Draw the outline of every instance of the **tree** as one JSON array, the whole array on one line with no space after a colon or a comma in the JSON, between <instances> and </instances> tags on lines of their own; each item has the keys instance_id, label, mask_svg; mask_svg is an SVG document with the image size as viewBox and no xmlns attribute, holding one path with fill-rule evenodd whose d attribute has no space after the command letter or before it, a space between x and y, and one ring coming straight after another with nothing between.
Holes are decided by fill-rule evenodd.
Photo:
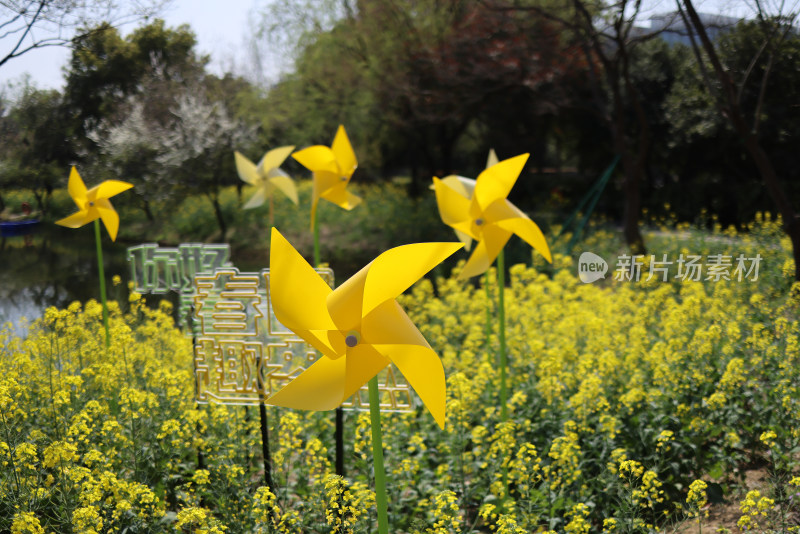
<instances>
[{"instance_id":1,"label":"tree","mask_svg":"<svg viewBox=\"0 0 800 534\"><path fill-rule=\"evenodd\" d=\"M303 45L296 48L295 69L270 91L268 98L272 112L268 129L293 133L289 137L303 143L311 136L314 142L329 142L330 133L340 121L347 124L362 166L382 171L411 170L411 194L420 194L433 174L481 169L491 140L502 137L507 152L530 150L531 138L542 132L532 126L543 113L551 112L568 77L578 78L584 62L574 54L564 53L559 34L542 19L490 8L482 4L464 0L363 0L353 3L328 4L331 11L317 23L280 24L273 19L263 29L266 36L279 26L308 28L297 38ZM304 2L298 1L284 11L300 18ZM509 134L516 130L528 130L527 138ZM470 153L458 152L465 141L470 143ZM502 112L507 119L503 125L496 119ZM518 105L525 101L537 101L539 105Z\"/></svg>"},{"instance_id":2,"label":"tree","mask_svg":"<svg viewBox=\"0 0 800 534\"><path fill-rule=\"evenodd\" d=\"M165 126L149 117L148 106L141 95L128 97L125 107L126 112L121 122L102 121L95 129L86 134L97 147L97 156L94 160L94 165L105 174L129 181L135 184L133 191L150 222L155 221L153 205L162 205L176 197L180 190L174 170L159 165L157 159L164 149L166 134Z\"/></svg>"},{"instance_id":3,"label":"tree","mask_svg":"<svg viewBox=\"0 0 800 534\"><path fill-rule=\"evenodd\" d=\"M125 38L121 37L117 29L105 24L74 40L64 92L65 107L72 118L75 131L74 138L83 139L104 117L112 117L126 97L142 91L144 81L154 77L161 77L165 82L192 83L204 76L208 57L195 54L196 37L186 25L175 28L166 28L163 20L157 19L151 23L138 28Z\"/></svg>"},{"instance_id":4,"label":"tree","mask_svg":"<svg viewBox=\"0 0 800 534\"><path fill-rule=\"evenodd\" d=\"M556 28L541 17L524 16L498 8L502 3L396 1L392 2L363 2L358 35L366 37L365 50L380 50L383 61L374 72L380 102L384 102L384 115L403 136L421 164L412 177L417 178L418 190L434 174L443 175L464 167L464 161L456 162L456 147L467 132L485 130L475 150L483 156L492 145L506 153L531 150L547 134L539 126L541 119L565 104L566 94L560 90L585 74L585 63L562 43ZM482 168L481 156L474 168ZM523 134L509 136L514 130ZM542 161L541 152L536 159Z\"/></svg>"},{"instance_id":5,"label":"tree","mask_svg":"<svg viewBox=\"0 0 800 534\"><path fill-rule=\"evenodd\" d=\"M184 184L189 190L203 193L211 201L220 228L221 240L225 240L227 228L219 201L219 195L223 186L238 182L232 156L234 149L243 149L252 143L255 133L255 127L245 124L242 120L234 118L223 102L209 100L201 89L189 87L186 91L178 96L173 113L175 119L167 133L164 145L157 161L167 169L180 173Z\"/></svg>"},{"instance_id":6,"label":"tree","mask_svg":"<svg viewBox=\"0 0 800 534\"><path fill-rule=\"evenodd\" d=\"M163 76L153 76L143 86L142 90L127 99L116 117L104 119L89 135L98 148L99 156L97 163L104 171L115 176L123 176L137 186L133 190L150 220L155 220L152 205L164 205L185 193L201 193L212 203L223 241L227 232L227 226L218 198L223 186L237 183L233 154L236 149L243 150L251 145L255 136L255 127L236 117L222 98L212 97L214 91L224 94L230 94L244 83L241 79L218 79L211 77L186 84L168 80Z\"/></svg>"},{"instance_id":7,"label":"tree","mask_svg":"<svg viewBox=\"0 0 800 534\"><path fill-rule=\"evenodd\" d=\"M99 173L122 178L136 184L133 193L150 221L156 220L157 207L173 201L181 194L192 192L205 194L213 204L223 240L227 229L219 201L220 188L224 185L237 182L232 155L234 149L242 149L252 142L255 129L233 113L239 93L251 89L246 81L228 76L220 78L206 74L208 58L195 53L196 38L189 27L167 28L162 20L156 20L123 38L115 28L106 25L75 43L65 89L64 106L73 121L76 154Z\"/></svg>"},{"instance_id":8,"label":"tree","mask_svg":"<svg viewBox=\"0 0 800 534\"><path fill-rule=\"evenodd\" d=\"M645 246L639 227L642 204L642 187L652 142L651 119L640 88L631 72L639 47L658 36L659 31L647 31L637 26L643 4L639 0L621 0L607 4L600 4L586 0L570 0L568 11L561 6L557 10L535 3L524 3L503 8L535 12L561 25L583 49L589 69L589 81L592 92L591 109L608 128L613 151L620 156L624 179L623 234L634 254L644 254Z\"/></svg>"},{"instance_id":9,"label":"tree","mask_svg":"<svg viewBox=\"0 0 800 534\"><path fill-rule=\"evenodd\" d=\"M162 9L170 0L142 0L118 4L109 0L86 0L79 2L72 0L1 0L0 5L0 66L35 49L51 46L70 46L74 41L86 38L99 28L101 22L111 26L119 26L141 20L146 20Z\"/></svg>"},{"instance_id":10,"label":"tree","mask_svg":"<svg viewBox=\"0 0 800 534\"><path fill-rule=\"evenodd\" d=\"M676 157L675 148L671 143L673 133L667 106L681 69L685 64L685 47L668 43L665 39L656 38L640 43L631 55L630 73L633 84L638 90L647 120L650 133L651 145L645 165L645 177L642 182L642 204L651 213L663 212L665 204L671 203L670 211L675 211L671 206L686 205L686 189L675 191L672 172L675 167L672 162ZM629 106L627 113L627 120L633 122L637 120L636 111ZM673 192L677 198L670 199L665 196ZM698 212L691 212L686 216L693 217Z\"/></svg>"},{"instance_id":11,"label":"tree","mask_svg":"<svg viewBox=\"0 0 800 534\"><path fill-rule=\"evenodd\" d=\"M0 179L5 187L14 187L31 190L35 197L40 211L46 214L48 207L47 200L52 191L63 178L63 164L70 154L63 139L68 136L61 107L62 103L61 95L55 90L39 90L26 85L21 90L13 105L9 107L8 112L0 115L0 129L3 133L4 144L0 149L0 159L3 163Z\"/></svg>"},{"instance_id":12,"label":"tree","mask_svg":"<svg viewBox=\"0 0 800 534\"><path fill-rule=\"evenodd\" d=\"M130 180L138 184L134 192L151 221L154 217L151 202L159 203L172 197L178 189L173 173L167 174L157 166L154 157L160 153L165 135L162 130L171 124L178 94L190 86L201 86L206 76L204 66L208 59L195 54L195 36L188 27L166 28L163 21L156 20L122 38L117 30L106 23L75 39L64 95L54 91L38 91L29 87L24 88L14 104L0 120L10 142L2 146L3 184L33 189L42 210L46 210L46 198L54 184L63 180L64 169L77 162L94 166L93 170Z\"/></svg>"},{"instance_id":13,"label":"tree","mask_svg":"<svg viewBox=\"0 0 800 534\"><path fill-rule=\"evenodd\" d=\"M681 47L680 66L676 68L677 78L667 103L670 126L668 164L672 177L672 198L682 198L681 203L671 202L679 218L693 217L702 209L718 215L722 225L737 224L752 220L757 211L775 211L775 206L752 158L728 119L722 115L704 81L698 63L689 47ZM790 198L797 199L800 192L800 169L796 164L796 140L800 134L800 109L796 105L794 96L800 83L800 36L790 34L773 64L769 86L763 95L759 137L785 187ZM759 98L762 64L750 67L752 60L762 47L760 26L756 20L743 21L714 40L722 62L740 76L750 68L751 74L739 90L743 109L753 110ZM712 66L704 58L704 68L709 72Z\"/></svg>"},{"instance_id":14,"label":"tree","mask_svg":"<svg viewBox=\"0 0 800 534\"><path fill-rule=\"evenodd\" d=\"M761 2L756 2L757 11L756 16L759 33L759 46L744 70L738 70L733 65L724 63L718 42L712 41L691 0L681 0L679 5L687 26L692 29L692 44L705 85L720 113L729 123L741 140L747 152L751 157L765 186L783 219L784 228L792 243L795 266L795 279L800 281L800 218L794 208L783 182L776 171L774 163L765 145L761 129L765 115L764 101L772 81L775 64L786 50L789 39L796 30L794 26L796 13L766 13ZM745 99L745 87L755 88L755 98ZM705 67L705 59L710 65L710 70Z\"/></svg>"}]
</instances>

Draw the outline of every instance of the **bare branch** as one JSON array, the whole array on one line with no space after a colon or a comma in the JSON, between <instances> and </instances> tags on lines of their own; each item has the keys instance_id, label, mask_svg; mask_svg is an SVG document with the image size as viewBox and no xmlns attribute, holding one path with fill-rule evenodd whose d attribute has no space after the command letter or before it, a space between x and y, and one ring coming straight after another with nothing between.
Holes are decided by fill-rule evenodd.
<instances>
[{"instance_id":1,"label":"bare branch","mask_svg":"<svg viewBox=\"0 0 800 534\"><path fill-rule=\"evenodd\" d=\"M737 95L737 102L741 104L741 99L748 80L754 68L769 44L769 40L765 40L757 52L752 58L739 84ZM772 56L770 56L769 62L772 63ZM765 79L761 81L765 83Z\"/></svg>"},{"instance_id":2,"label":"bare branch","mask_svg":"<svg viewBox=\"0 0 800 534\"><path fill-rule=\"evenodd\" d=\"M7 21L0 23L0 29L4 28L6 26L10 25L14 23L22 17L22 13L20 13L15 16ZM13 30L16 31L20 31L18 30Z\"/></svg>"},{"instance_id":3,"label":"bare branch","mask_svg":"<svg viewBox=\"0 0 800 534\"><path fill-rule=\"evenodd\" d=\"M6 57L0 60L0 67L11 58L16 57L15 52L21 47L23 42L25 38L29 33L31 29L40 15L46 3L44 0L40 1L40 2L35 14L31 20L27 22L25 30L23 34L12 49L6 56ZM27 51L28 49L24 50Z\"/></svg>"},{"instance_id":4,"label":"bare branch","mask_svg":"<svg viewBox=\"0 0 800 534\"><path fill-rule=\"evenodd\" d=\"M27 0L23 1L3 0L0 4L0 27L4 32L0 37L0 66L12 59L38 48L53 46L70 46L74 39L73 33L79 28L93 28L104 22L114 27L147 19L164 8L171 0L140 0L124 3L111 2L103 0L85 0L78 2L71 0Z\"/></svg>"},{"instance_id":5,"label":"bare branch","mask_svg":"<svg viewBox=\"0 0 800 534\"><path fill-rule=\"evenodd\" d=\"M683 21L686 28L689 29L688 34L692 50L705 85L711 94L712 98L717 106L721 114L725 115L725 109L722 107L719 93L716 86L712 81L707 69L701 53L702 47L696 42L695 34L691 29L691 24L679 0L676 0L677 9Z\"/></svg>"},{"instance_id":6,"label":"bare branch","mask_svg":"<svg viewBox=\"0 0 800 534\"><path fill-rule=\"evenodd\" d=\"M25 30L25 27L21 26L13 29L11 29L1 35L0 36L0 40L1 40L9 36L20 32Z\"/></svg>"},{"instance_id":7,"label":"bare branch","mask_svg":"<svg viewBox=\"0 0 800 534\"><path fill-rule=\"evenodd\" d=\"M753 125L753 131L755 135L758 135L759 128L760 126L761 112L763 105L764 97L766 92L767 84L774 61L774 54L771 53L768 60L760 86L757 104L754 110Z\"/></svg>"}]
</instances>

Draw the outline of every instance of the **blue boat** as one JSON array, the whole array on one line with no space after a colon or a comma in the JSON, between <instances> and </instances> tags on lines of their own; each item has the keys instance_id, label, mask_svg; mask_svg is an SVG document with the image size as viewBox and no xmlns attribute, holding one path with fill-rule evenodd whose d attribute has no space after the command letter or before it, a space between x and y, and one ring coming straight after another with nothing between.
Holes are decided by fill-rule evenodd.
<instances>
[{"instance_id":1,"label":"blue boat","mask_svg":"<svg viewBox=\"0 0 800 534\"><path fill-rule=\"evenodd\" d=\"M30 234L34 232L36 228L41 222L37 219L27 219L29 220L11 221L0 221L0 236L5 237L22 236Z\"/></svg>"}]
</instances>

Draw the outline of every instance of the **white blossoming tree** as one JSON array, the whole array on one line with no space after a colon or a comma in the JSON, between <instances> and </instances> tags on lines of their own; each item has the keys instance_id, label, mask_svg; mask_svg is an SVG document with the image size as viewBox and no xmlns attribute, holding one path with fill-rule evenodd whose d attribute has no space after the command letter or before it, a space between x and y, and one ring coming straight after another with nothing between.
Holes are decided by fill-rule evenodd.
<instances>
[{"instance_id":1,"label":"white blossoming tree","mask_svg":"<svg viewBox=\"0 0 800 534\"><path fill-rule=\"evenodd\" d=\"M96 163L104 171L136 184L134 189L149 219L154 221L153 204L163 205L189 193L205 195L212 203L223 241L228 230L219 201L219 195L223 186L237 183L232 152L252 144L256 128L235 117L224 102L209 98L201 82L194 82L165 89L159 82L164 80L149 80L150 86L128 98L122 114L116 119L104 119L89 135L101 153Z\"/></svg>"},{"instance_id":2,"label":"white blossoming tree","mask_svg":"<svg viewBox=\"0 0 800 534\"><path fill-rule=\"evenodd\" d=\"M186 91L178 96L173 113L175 118L165 137L164 149L158 157L158 161L166 170L173 169L182 176L183 185L196 192L202 193L211 201L220 229L223 241L227 230L219 201L219 193L224 185L236 183L236 173L232 156L234 149L241 149L252 143L256 128L234 118L223 102L210 100L200 92Z\"/></svg>"}]
</instances>

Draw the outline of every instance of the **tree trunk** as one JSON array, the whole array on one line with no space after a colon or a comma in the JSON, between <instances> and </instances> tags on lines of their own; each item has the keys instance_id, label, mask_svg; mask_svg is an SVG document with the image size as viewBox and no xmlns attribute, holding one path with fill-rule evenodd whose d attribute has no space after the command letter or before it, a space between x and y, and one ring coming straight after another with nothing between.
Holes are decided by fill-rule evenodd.
<instances>
[{"instance_id":1,"label":"tree trunk","mask_svg":"<svg viewBox=\"0 0 800 534\"><path fill-rule=\"evenodd\" d=\"M154 222L155 220L154 216L151 209L149 201L145 199L142 199L142 205L143 211L144 211L149 222Z\"/></svg>"},{"instance_id":2,"label":"tree trunk","mask_svg":"<svg viewBox=\"0 0 800 534\"><path fill-rule=\"evenodd\" d=\"M43 199L43 195L39 193L34 189L32 191L36 200L38 208L39 208L41 214L44 215L45 211Z\"/></svg>"},{"instance_id":3,"label":"tree trunk","mask_svg":"<svg viewBox=\"0 0 800 534\"><path fill-rule=\"evenodd\" d=\"M645 154L634 156L628 148L625 131L624 109L621 96L621 89L616 78L610 85L612 90L613 108L613 117L611 127L616 152L620 155L625 176L624 191L623 234L626 242L634 255L646 253L646 248L639 227L639 221L641 210L641 196L642 164ZM646 146L637 148L646 152Z\"/></svg>"},{"instance_id":4,"label":"tree trunk","mask_svg":"<svg viewBox=\"0 0 800 534\"><path fill-rule=\"evenodd\" d=\"M413 199L417 199L421 197L423 193L427 191L427 186L430 182L433 176L437 176L437 171L435 167L434 157L427 142L427 136L424 138L418 137L412 140L412 146L415 147L415 162L409 186L409 196ZM423 161L419 163L420 155Z\"/></svg>"},{"instance_id":5,"label":"tree trunk","mask_svg":"<svg viewBox=\"0 0 800 534\"><path fill-rule=\"evenodd\" d=\"M632 168L628 168L624 163L626 159L631 160L630 156L626 155L623 159L623 167L625 174L625 181L624 188L625 192L624 215L624 224L623 231L625 239L631 250L632 254L637 255L646 253L646 248L639 227L639 217L641 210L641 195L640 190L641 174L635 164Z\"/></svg>"},{"instance_id":6,"label":"tree trunk","mask_svg":"<svg viewBox=\"0 0 800 534\"><path fill-rule=\"evenodd\" d=\"M225 243L227 228L218 199L217 195L208 195L213 205L215 213L221 233L220 241Z\"/></svg>"},{"instance_id":7,"label":"tree trunk","mask_svg":"<svg viewBox=\"0 0 800 534\"><path fill-rule=\"evenodd\" d=\"M641 193L642 169L634 160L634 158L624 145L619 148L625 179L623 188L624 194L623 233L632 254L641 255L646 254L646 248L639 227L639 222L641 210Z\"/></svg>"},{"instance_id":8,"label":"tree trunk","mask_svg":"<svg viewBox=\"0 0 800 534\"><path fill-rule=\"evenodd\" d=\"M781 184L770 159L761 146L755 134L745 135L745 146L755 162L763 181L783 220L784 228L792 243L792 252L795 264L795 280L800 282L800 219L794 210Z\"/></svg>"}]
</instances>

